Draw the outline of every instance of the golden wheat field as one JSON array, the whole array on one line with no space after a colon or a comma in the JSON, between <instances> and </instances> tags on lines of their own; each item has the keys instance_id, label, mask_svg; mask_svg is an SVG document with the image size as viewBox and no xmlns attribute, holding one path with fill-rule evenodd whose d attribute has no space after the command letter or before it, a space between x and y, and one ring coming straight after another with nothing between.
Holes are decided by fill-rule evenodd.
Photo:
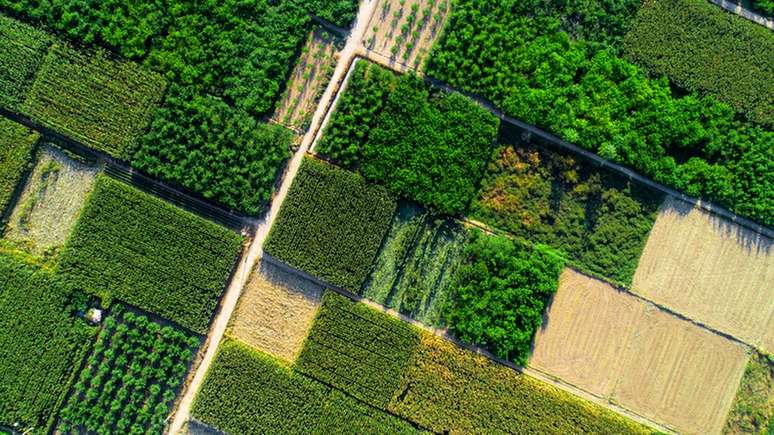
<instances>
[{"instance_id":1,"label":"golden wheat field","mask_svg":"<svg viewBox=\"0 0 774 435\"><path fill-rule=\"evenodd\" d=\"M559 289L548 312L545 327L538 332L529 366L619 405L636 413L684 433L720 433L732 403L748 357L745 347L678 317L632 295L618 290L607 284L568 269L561 276Z\"/></svg>"}]
</instances>

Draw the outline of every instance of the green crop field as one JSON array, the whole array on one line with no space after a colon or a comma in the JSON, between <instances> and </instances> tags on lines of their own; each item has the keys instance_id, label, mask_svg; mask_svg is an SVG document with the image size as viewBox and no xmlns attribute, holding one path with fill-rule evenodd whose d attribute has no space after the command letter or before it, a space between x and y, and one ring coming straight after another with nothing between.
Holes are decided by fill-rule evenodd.
<instances>
[{"instance_id":1,"label":"green crop field","mask_svg":"<svg viewBox=\"0 0 774 435\"><path fill-rule=\"evenodd\" d=\"M241 237L235 233L106 176L97 179L95 188L62 255L59 270L75 285L101 297L106 301L115 298L173 321L196 332L205 332L241 246Z\"/></svg>"},{"instance_id":2,"label":"green crop field","mask_svg":"<svg viewBox=\"0 0 774 435\"><path fill-rule=\"evenodd\" d=\"M34 148L40 135L22 126L4 118L0 118L0 215L4 214L24 172L31 168ZM0 231L3 227L3 222L0 220Z\"/></svg>"},{"instance_id":3,"label":"green crop field","mask_svg":"<svg viewBox=\"0 0 774 435\"><path fill-rule=\"evenodd\" d=\"M396 207L395 201L383 188L369 185L358 175L312 158L307 157L303 162L266 242L265 249L269 254L335 285L357 292L367 276Z\"/></svg>"},{"instance_id":4,"label":"green crop field","mask_svg":"<svg viewBox=\"0 0 774 435\"><path fill-rule=\"evenodd\" d=\"M162 433L175 396L176 389L182 384L193 356L193 352L199 344L199 338L166 326L162 326L144 316L125 311L118 307L105 321L102 330L63 410L58 430L63 433Z\"/></svg>"},{"instance_id":5,"label":"green crop field","mask_svg":"<svg viewBox=\"0 0 774 435\"><path fill-rule=\"evenodd\" d=\"M94 333L83 321L74 317L79 298L58 278L49 271L25 264L19 260L0 254L0 340L0 426L15 427L25 431L32 429L36 433L45 433L52 424L57 409L64 399L76 370Z\"/></svg>"},{"instance_id":6,"label":"green crop field","mask_svg":"<svg viewBox=\"0 0 774 435\"><path fill-rule=\"evenodd\" d=\"M37 72L49 46L53 43L54 39L44 32L33 27L4 16L0 15L0 106L10 110L19 110L33 82Z\"/></svg>"}]
</instances>

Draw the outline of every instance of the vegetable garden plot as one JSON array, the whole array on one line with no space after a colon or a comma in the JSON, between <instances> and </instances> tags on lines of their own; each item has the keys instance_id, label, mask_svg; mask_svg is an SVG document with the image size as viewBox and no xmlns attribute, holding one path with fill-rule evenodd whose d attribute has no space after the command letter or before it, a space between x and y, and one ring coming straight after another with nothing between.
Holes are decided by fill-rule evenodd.
<instances>
[{"instance_id":1,"label":"vegetable garden plot","mask_svg":"<svg viewBox=\"0 0 774 435\"><path fill-rule=\"evenodd\" d=\"M93 330L82 321L74 317L75 310L80 308L75 297L60 280L48 271L24 264L14 258L0 254L0 342L0 425L24 430L33 429L35 433L47 432L60 405L64 400L71 382L93 336Z\"/></svg>"},{"instance_id":2,"label":"vegetable garden plot","mask_svg":"<svg viewBox=\"0 0 774 435\"><path fill-rule=\"evenodd\" d=\"M629 285L664 196L610 172L599 169L573 156L523 142L513 131L502 136L506 144L499 147L489 165L476 201L471 208L470 217L535 243L542 243L559 249L576 267Z\"/></svg>"},{"instance_id":3,"label":"vegetable garden plot","mask_svg":"<svg viewBox=\"0 0 774 435\"><path fill-rule=\"evenodd\" d=\"M37 163L11 216L3 239L10 245L37 257L50 258L55 257L64 245L94 184L98 169L94 166L76 160L61 150L51 145L39 147Z\"/></svg>"},{"instance_id":4,"label":"vegetable garden plot","mask_svg":"<svg viewBox=\"0 0 774 435\"><path fill-rule=\"evenodd\" d=\"M0 107L11 110L19 110L35 78L36 73L49 46L55 39L44 32L0 14Z\"/></svg>"},{"instance_id":5,"label":"vegetable garden plot","mask_svg":"<svg viewBox=\"0 0 774 435\"><path fill-rule=\"evenodd\" d=\"M99 50L84 52L75 50L61 43L52 46L42 64L36 79L23 105L22 111L44 125L115 157L126 159L145 131L155 107L162 98L166 84L160 75L145 70L135 63L111 59L107 51Z\"/></svg>"},{"instance_id":6,"label":"vegetable garden plot","mask_svg":"<svg viewBox=\"0 0 774 435\"><path fill-rule=\"evenodd\" d=\"M24 173L30 166L33 156L34 147L39 138L38 134L17 123L0 117L0 218L1 219L9 206L13 195ZM5 223L0 220L0 231Z\"/></svg>"},{"instance_id":7,"label":"vegetable garden plot","mask_svg":"<svg viewBox=\"0 0 774 435\"><path fill-rule=\"evenodd\" d=\"M401 202L393 219L392 225L384 241L369 278L364 284L361 294L366 298L400 312L431 326L443 326L444 322L442 310L447 302L449 287L461 260L463 247L467 238L466 230L457 222L428 212L420 207L408 202Z\"/></svg>"},{"instance_id":8,"label":"vegetable garden plot","mask_svg":"<svg viewBox=\"0 0 774 435\"><path fill-rule=\"evenodd\" d=\"M184 380L195 351L199 344L200 338L167 326L163 326L143 316L115 307L111 316L107 318L84 368L81 372L67 403L61 412L58 430L62 433L146 433L161 434L165 429L166 421L180 385Z\"/></svg>"},{"instance_id":9,"label":"vegetable garden plot","mask_svg":"<svg viewBox=\"0 0 774 435\"><path fill-rule=\"evenodd\" d=\"M418 331L409 325L331 292L327 292L303 349L296 362L297 370L336 388L340 389L360 400L379 408L384 408L397 388L400 376L419 342Z\"/></svg>"},{"instance_id":10,"label":"vegetable garden plot","mask_svg":"<svg viewBox=\"0 0 774 435\"><path fill-rule=\"evenodd\" d=\"M746 19L727 12L705 0L649 0L643 2L636 21L625 39L625 53L628 58L642 66L654 76L666 75L681 87L694 91L705 92L729 104L755 122L774 127L774 55L774 32Z\"/></svg>"},{"instance_id":11,"label":"vegetable garden plot","mask_svg":"<svg viewBox=\"0 0 774 435\"><path fill-rule=\"evenodd\" d=\"M241 248L241 237L235 233L106 176L100 176L69 241L61 257L59 269L73 284L101 297L106 302L114 298L151 312L200 333L205 331Z\"/></svg>"},{"instance_id":12,"label":"vegetable garden plot","mask_svg":"<svg viewBox=\"0 0 774 435\"><path fill-rule=\"evenodd\" d=\"M333 284L356 293L367 276L388 227L396 206L395 200L380 186L370 186L358 175L306 156L263 248L267 253L291 265Z\"/></svg>"}]
</instances>

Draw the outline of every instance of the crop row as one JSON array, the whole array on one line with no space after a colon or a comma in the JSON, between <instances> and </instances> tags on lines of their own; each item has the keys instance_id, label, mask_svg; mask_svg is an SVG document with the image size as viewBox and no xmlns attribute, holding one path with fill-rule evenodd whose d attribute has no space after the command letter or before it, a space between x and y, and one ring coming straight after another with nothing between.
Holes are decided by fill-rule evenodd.
<instances>
[{"instance_id":1,"label":"crop row","mask_svg":"<svg viewBox=\"0 0 774 435\"><path fill-rule=\"evenodd\" d=\"M677 0L657 1L649 0L644 2L632 29L625 38L625 52L627 57L655 76L665 75L683 88L699 92L706 92L729 104L755 122L774 128L774 55L774 36L770 30L748 20L727 12L705 0Z\"/></svg>"},{"instance_id":2,"label":"crop row","mask_svg":"<svg viewBox=\"0 0 774 435\"><path fill-rule=\"evenodd\" d=\"M24 172L29 169L32 162L34 148L39 136L25 127L4 118L0 118L0 217L2 217L10 203L13 194ZM0 221L0 232L4 222Z\"/></svg>"},{"instance_id":3,"label":"crop row","mask_svg":"<svg viewBox=\"0 0 774 435\"><path fill-rule=\"evenodd\" d=\"M0 15L0 106L12 110L19 110L34 80L35 75L46 54L48 47L53 43L54 38L44 32L10 18Z\"/></svg>"},{"instance_id":4,"label":"crop row","mask_svg":"<svg viewBox=\"0 0 774 435\"><path fill-rule=\"evenodd\" d=\"M106 303L113 297L166 318L197 332L205 331L228 278L241 245L241 237L226 229L106 176L100 176L62 255L59 270L78 287L100 296Z\"/></svg>"},{"instance_id":5,"label":"crop row","mask_svg":"<svg viewBox=\"0 0 774 435\"><path fill-rule=\"evenodd\" d=\"M63 433L79 433L84 430L94 433L162 433L177 389L184 379L195 348L199 345L199 337L191 336L167 326L162 326L142 316L116 309L112 316L107 318L78 381L75 385L66 406L61 412L61 418L58 430Z\"/></svg>"},{"instance_id":6,"label":"crop row","mask_svg":"<svg viewBox=\"0 0 774 435\"><path fill-rule=\"evenodd\" d=\"M385 189L378 186L370 186L358 175L312 158L306 157L303 162L266 242L265 249L269 254L335 285L357 292L367 276L395 209L396 202Z\"/></svg>"},{"instance_id":7,"label":"crop row","mask_svg":"<svg viewBox=\"0 0 774 435\"><path fill-rule=\"evenodd\" d=\"M455 87L487 98L509 115L550 131L568 141L596 152L603 157L631 167L655 180L682 190L692 196L705 197L726 206L737 213L770 225L774 224L774 178L774 160L771 153L774 133L740 120L732 108L710 96L673 94L669 81L649 78L641 69L618 56L617 50L598 46L556 30L562 27L559 19L548 16L533 16L504 0L460 0L454 9L444 35L435 48L429 60L427 73Z\"/></svg>"}]
</instances>

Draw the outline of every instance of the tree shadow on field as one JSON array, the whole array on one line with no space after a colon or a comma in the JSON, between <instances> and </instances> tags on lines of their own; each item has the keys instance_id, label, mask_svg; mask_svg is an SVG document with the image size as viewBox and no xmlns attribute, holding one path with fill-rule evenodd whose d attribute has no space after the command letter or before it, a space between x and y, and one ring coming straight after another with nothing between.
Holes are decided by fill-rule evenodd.
<instances>
[{"instance_id":1,"label":"tree shadow on field","mask_svg":"<svg viewBox=\"0 0 774 435\"><path fill-rule=\"evenodd\" d=\"M770 254L774 245L773 239L753 229L744 226L716 214L711 211L700 210L707 215L715 233L721 237L734 240L738 245L742 247L749 253L765 256ZM659 214L676 214L680 219L687 218L690 213L695 212L695 208L692 204L674 197L667 199L662 206Z\"/></svg>"},{"instance_id":2,"label":"tree shadow on field","mask_svg":"<svg viewBox=\"0 0 774 435\"><path fill-rule=\"evenodd\" d=\"M324 287L299 275L295 274L265 260L261 260L253 273L259 273L267 281L273 285L282 287L293 293L297 294L312 302L318 303L320 302L324 291Z\"/></svg>"}]
</instances>

